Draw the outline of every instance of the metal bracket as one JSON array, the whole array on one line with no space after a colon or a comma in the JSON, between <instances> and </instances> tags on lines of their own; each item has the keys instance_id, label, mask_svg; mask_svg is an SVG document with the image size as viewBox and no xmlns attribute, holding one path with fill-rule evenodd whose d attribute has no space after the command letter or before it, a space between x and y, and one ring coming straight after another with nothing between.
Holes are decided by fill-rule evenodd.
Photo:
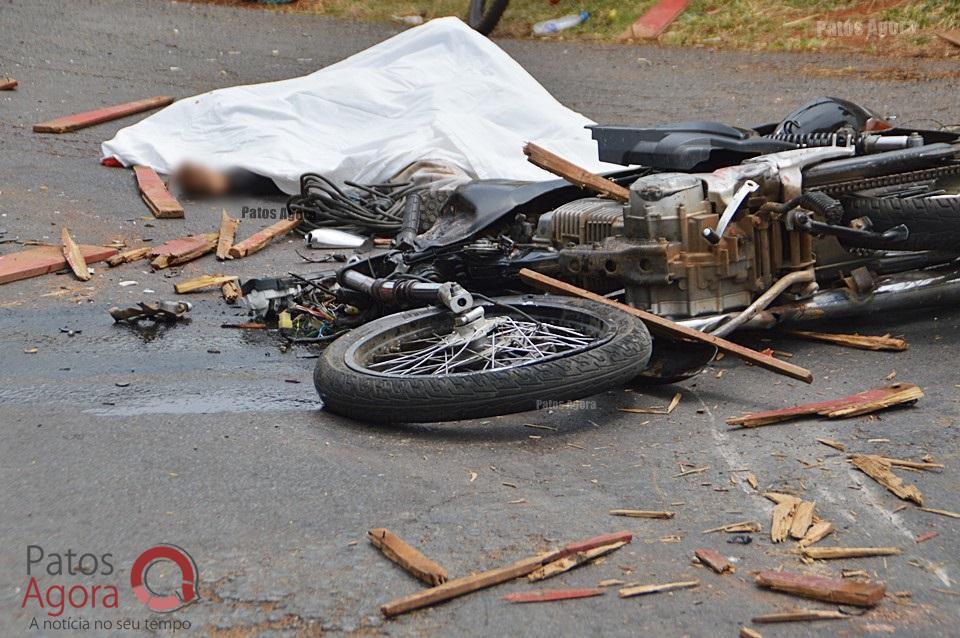
<instances>
[{"instance_id":1,"label":"metal bracket","mask_svg":"<svg viewBox=\"0 0 960 638\"><path fill-rule=\"evenodd\" d=\"M759 189L759 185L752 180L747 179L734 194L724 211L719 220L716 230L707 228L703 230L703 235L706 240L713 245L719 244L723 237L729 224L733 221L748 196Z\"/></svg>"}]
</instances>

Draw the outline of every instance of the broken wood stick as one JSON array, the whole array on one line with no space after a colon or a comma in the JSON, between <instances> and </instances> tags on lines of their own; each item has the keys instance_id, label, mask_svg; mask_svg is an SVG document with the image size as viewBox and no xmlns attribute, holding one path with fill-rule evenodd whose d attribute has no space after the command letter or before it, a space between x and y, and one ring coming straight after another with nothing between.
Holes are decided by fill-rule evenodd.
<instances>
[{"instance_id":1,"label":"broken wood stick","mask_svg":"<svg viewBox=\"0 0 960 638\"><path fill-rule=\"evenodd\" d=\"M11 90L15 89L18 85L18 80L11 78L0 78L0 90Z\"/></svg>"},{"instance_id":2,"label":"broken wood stick","mask_svg":"<svg viewBox=\"0 0 960 638\"><path fill-rule=\"evenodd\" d=\"M215 250L218 237L218 233L207 233L169 241L158 247L150 254L155 256L150 266L156 269L161 269L189 262Z\"/></svg>"},{"instance_id":3,"label":"broken wood stick","mask_svg":"<svg viewBox=\"0 0 960 638\"><path fill-rule=\"evenodd\" d=\"M944 465L939 463L919 462L889 457L880 457L892 466L902 467L912 469L931 471L935 470L944 469Z\"/></svg>"},{"instance_id":4,"label":"broken wood stick","mask_svg":"<svg viewBox=\"0 0 960 638\"><path fill-rule=\"evenodd\" d=\"M740 358L762 368L811 384L814 378L809 371L795 365L776 359L727 340L695 330L649 312L626 305L529 269L524 268L520 272L520 277L528 283L534 284L553 292L587 299L619 309L640 319L653 331L673 337L697 341L709 344L724 352Z\"/></svg>"},{"instance_id":5,"label":"broken wood stick","mask_svg":"<svg viewBox=\"0 0 960 638\"><path fill-rule=\"evenodd\" d=\"M762 526L759 522L749 521L742 521L704 530L702 533L713 533L717 532L734 533L752 533L762 531Z\"/></svg>"},{"instance_id":6,"label":"broken wood stick","mask_svg":"<svg viewBox=\"0 0 960 638\"><path fill-rule=\"evenodd\" d=\"M785 333L799 338L828 343L860 349L878 351L904 351L908 349L908 343L902 339L885 336L871 336L855 334L840 334L795 330L786 330Z\"/></svg>"},{"instance_id":7,"label":"broken wood stick","mask_svg":"<svg viewBox=\"0 0 960 638\"><path fill-rule=\"evenodd\" d=\"M110 267L113 267L147 258L153 251L154 247L147 246L118 253L108 259L107 262Z\"/></svg>"},{"instance_id":8,"label":"broken wood stick","mask_svg":"<svg viewBox=\"0 0 960 638\"><path fill-rule=\"evenodd\" d=\"M901 499L913 502L921 506L923 505L923 496L919 489L913 485L905 484L901 478L892 472L890 463L878 455L853 455L850 460L852 464Z\"/></svg>"},{"instance_id":9,"label":"broken wood stick","mask_svg":"<svg viewBox=\"0 0 960 638\"><path fill-rule=\"evenodd\" d=\"M180 203L175 199L157 173L150 167L138 165L133 167L135 178L141 197L156 218L166 219L171 218L184 218L184 210Z\"/></svg>"},{"instance_id":10,"label":"broken wood stick","mask_svg":"<svg viewBox=\"0 0 960 638\"><path fill-rule=\"evenodd\" d=\"M37 133L53 133L57 134L71 132L87 127L128 116L134 114L166 106L173 102L174 98L166 96L157 96L142 100L70 115L34 125L33 131Z\"/></svg>"},{"instance_id":11,"label":"broken wood stick","mask_svg":"<svg viewBox=\"0 0 960 638\"><path fill-rule=\"evenodd\" d=\"M813 515L815 503L810 501L801 501L797 505L789 531L789 535L795 539L801 539L805 537L809 529L813 523Z\"/></svg>"},{"instance_id":12,"label":"broken wood stick","mask_svg":"<svg viewBox=\"0 0 960 638\"><path fill-rule=\"evenodd\" d=\"M679 404L683 395L678 391L674 396L669 404L665 407L641 408L617 408L621 411L630 413L645 414L668 415L672 413Z\"/></svg>"},{"instance_id":13,"label":"broken wood stick","mask_svg":"<svg viewBox=\"0 0 960 638\"><path fill-rule=\"evenodd\" d=\"M232 280L224 283L221 288L222 294L225 301L229 304L233 304L237 302L243 294L241 288L236 280Z\"/></svg>"},{"instance_id":14,"label":"broken wood stick","mask_svg":"<svg viewBox=\"0 0 960 638\"><path fill-rule=\"evenodd\" d=\"M631 532L619 532L600 536L567 545L558 550L523 559L502 567L448 581L442 584L384 604L380 609L384 616L391 617L424 607L446 601L459 596L525 576L544 565L579 552L620 542L629 542L632 538Z\"/></svg>"},{"instance_id":15,"label":"broken wood stick","mask_svg":"<svg viewBox=\"0 0 960 638\"><path fill-rule=\"evenodd\" d=\"M234 242L237 229L239 225L240 221L229 216L225 210L222 211L219 233L219 237L216 252L217 259L223 261L231 258L229 252Z\"/></svg>"},{"instance_id":16,"label":"broken wood stick","mask_svg":"<svg viewBox=\"0 0 960 638\"><path fill-rule=\"evenodd\" d=\"M884 597L886 589L884 583L877 583L826 578L778 571L764 570L755 575L755 582L760 587L794 595L838 604L844 604L862 607L873 607Z\"/></svg>"},{"instance_id":17,"label":"broken wood stick","mask_svg":"<svg viewBox=\"0 0 960 638\"><path fill-rule=\"evenodd\" d=\"M590 190L607 197L625 202L629 201L630 191L626 188L606 178L586 170L551 152L533 143L527 143L523 148L523 152L531 163L570 182L579 187Z\"/></svg>"},{"instance_id":18,"label":"broken wood stick","mask_svg":"<svg viewBox=\"0 0 960 638\"><path fill-rule=\"evenodd\" d=\"M61 248L64 258L78 280L85 281L89 281L92 276L88 269L87 264L79 247L70 235L69 230L65 227L61 227Z\"/></svg>"},{"instance_id":19,"label":"broken wood stick","mask_svg":"<svg viewBox=\"0 0 960 638\"><path fill-rule=\"evenodd\" d=\"M175 292L178 294L184 294L198 291L209 288L220 287L224 284L231 281L235 282L238 278L235 276L213 275L204 275L199 277L179 282L175 284Z\"/></svg>"},{"instance_id":20,"label":"broken wood stick","mask_svg":"<svg viewBox=\"0 0 960 638\"><path fill-rule=\"evenodd\" d=\"M897 555L901 553L900 548L896 547L805 547L800 550L805 557L817 560L826 560L852 558L858 558L880 556Z\"/></svg>"},{"instance_id":21,"label":"broken wood stick","mask_svg":"<svg viewBox=\"0 0 960 638\"><path fill-rule=\"evenodd\" d=\"M293 218L278 222L256 233L250 237L240 242L233 245L228 252L231 259L238 259L259 251L276 238L286 234L297 227L302 220L299 218Z\"/></svg>"},{"instance_id":22,"label":"broken wood stick","mask_svg":"<svg viewBox=\"0 0 960 638\"><path fill-rule=\"evenodd\" d=\"M447 582L448 576L446 569L428 558L416 549L385 528L375 528L368 531L368 537L371 543L382 551L385 556L420 580L430 585L436 586Z\"/></svg>"},{"instance_id":23,"label":"broken wood stick","mask_svg":"<svg viewBox=\"0 0 960 638\"><path fill-rule=\"evenodd\" d=\"M771 541L775 543L783 542L787 537L793 521L794 514L799 503L799 499L793 500L786 500L775 505L773 509L771 527L770 533Z\"/></svg>"},{"instance_id":24,"label":"broken wood stick","mask_svg":"<svg viewBox=\"0 0 960 638\"><path fill-rule=\"evenodd\" d=\"M940 515L956 519L960 519L960 513L955 512L941 509L930 508L926 507L919 507L918 509L926 512Z\"/></svg>"},{"instance_id":25,"label":"broken wood stick","mask_svg":"<svg viewBox=\"0 0 960 638\"><path fill-rule=\"evenodd\" d=\"M743 416L730 418L726 422L730 425L748 427L756 427L779 423L804 416L817 415L833 418L847 418L881 410L900 404L913 403L925 395L916 385L909 383L898 383L889 386L877 388L846 397L829 401L801 405L764 412L752 413Z\"/></svg>"},{"instance_id":26,"label":"broken wood stick","mask_svg":"<svg viewBox=\"0 0 960 638\"><path fill-rule=\"evenodd\" d=\"M675 512L667 511L637 510L631 509L612 509L608 511L610 515L636 518L659 519L670 519L674 517Z\"/></svg>"},{"instance_id":27,"label":"broken wood stick","mask_svg":"<svg viewBox=\"0 0 960 638\"><path fill-rule=\"evenodd\" d=\"M830 522L825 521L821 521L812 525L804 536L798 541L798 545L803 548L818 542L833 532L835 528Z\"/></svg>"},{"instance_id":28,"label":"broken wood stick","mask_svg":"<svg viewBox=\"0 0 960 638\"><path fill-rule=\"evenodd\" d=\"M739 631L739 638L763 638L763 636L758 632L746 626L742 626Z\"/></svg>"},{"instance_id":29,"label":"broken wood stick","mask_svg":"<svg viewBox=\"0 0 960 638\"><path fill-rule=\"evenodd\" d=\"M782 612L775 612L755 617L751 621L763 624L789 622L825 620L834 619L848 619L850 616L839 611L833 610L795 609Z\"/></svg>"},{"instance_id":30,"label":"broken wood stick","mask_svg":"<svg viewBox=\"0 0 960 638\"><path fill-rule=\"evenodd\" d=\"M691 580L689 581L683 581L661 584L642 585L622 588L618 592L620 598L625 598L637 596L671 591L696 587L700 585L700 580Z\"/></svg>"},{"instance_id":31,"label":"broken wood stick","mask_svg":"<svg viewBox=\"0 0 960 638\"><path fill-rule=\"evenodd\" d=\"M707 548L700 548L695 550L695 555L698 560L718 574L731 573L735 573L735 566L715 550Z\"/></svg>"},{"instance_id":32,"label":"broken wood stick","mask_svg":"<svg viewBox=\"0 0 960 638\"><path fill-rule=\"evenodd\" d=\"M528 574L527 577L530 582L536 582L571 570L577 567L616 550L624 546L627 542L622 541L608 545L605 545L585 551L581 551L571 555L546 564L542 567Z\"/></svg>"},{"instance_id":33,"label":"broken wood stick","mask_svg":"<svg viewBox=\"0 0 960 638\"><path fill-rule=\"evenodd\" d=\"M503 596L503 600L513 603L528 603L549 602L562 600L575 599L604 595L607 591L602 588L580 588L578 589L556 589L514 593Z\"/></svg>"}]
</instances>

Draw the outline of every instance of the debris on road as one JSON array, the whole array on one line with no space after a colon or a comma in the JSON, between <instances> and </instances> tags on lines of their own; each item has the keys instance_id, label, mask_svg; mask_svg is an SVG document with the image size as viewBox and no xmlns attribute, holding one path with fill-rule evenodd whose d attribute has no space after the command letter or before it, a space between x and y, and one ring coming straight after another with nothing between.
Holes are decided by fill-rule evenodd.
<instances>
[{"instance_id":1,"label":"debris on road","mask_svg":"<svg viewBox=\"0 0 960 638\"><path fill-rule=\"evenodd\" d=\"M786 540L792 525L795 513L801 501L793 496L782 500L775 505L773 509L770 533L770 538L773 543L779 543Z\"/></svg>"},{"instance_id":2,"label":"debris on road","mask_svg":"<svg viewBox=\"0 0 960 638\"><path fill-rule=\"evenodd\" d=\"M0 78L0 90L14 90L18 85L18 80L11 78Z\"/></svg>"},{"instance_id":3,"label":"debris on road","mask_svg":"<svg viewBox=\"0 0 960 638\"><path fill-rule=\"evenodd\" d=\"M689 581L682 581L660 584L641 585L622 588L618 591L619 598L624 598L672 591L697 587L701 584L699 580L691 580Z\"/></svg>"},{"instance_id":4,"label":"debris on road","mask_svg":"<svg viewBox=\"0 0 960 638\"><path fill-rule=\"evenodd\" d=\"M147 319L157 322L171 322L185 318L186 313L192 309L192 304L187 302L171 301L159 301L151 303L139 302L137 306L125 308L111 307L108 311L115 322L137 323L141 320Z\"/></svg>"},{"instance_id":5,"label":"debris on road","mask_svg":"<svg viewBox=\"0 0 960 638\"><path fill-rule=\"evenodd\" d=\"M151 268L158 270L190 262L216 250L218 233L207 233L173 240L167 242L158 247L150 253L154 258L151 262Z\"/></svg>"},{"instance_id":6,"label":"debris on road","mask_svg":"<svg viewBox=\"0 0 960 638\"><path fill-rule=\"evenodd\" d=\"M919 536L915 539L915 543L919 544L935 538L941 534L936 531L932 531L923 534Z\"/></svg>"},{"instance_id":7,"label":"debris on road","mask_svg":"<svg viewBox=\"0 0 960 638\"><path fill-rule=\"evenodd\" d=\"M118 253L106 260L110 267L115 267L123 264L141 260L146 258L151 255L154 247L146 246Z\"/></svg>"},{"instance_id":8,"label":"debris on road","mask_svg":"<svg viewBox=\"0 0 960 638\"><path fill-rule=\"evenodd\" d=\"M653 519L670 519L674 517L675 512L669 511L639 510L631 509L609 509L609 514L616 516Z\"/></svg>"},{"instance_id":9,"label":"debris on road","mask_svg":"<svg viewBox=\"0 0 960 638\"><path fill-rule=\"evenodd\" d=\"M0 256L0 284L4 284L55 272L62 270L68 266L67 261L60 246L41 245L37 247ZM87 265L104 261L117 254L116 249L89 245L79 245L78 248L83 260Z\"/></svg>"},{"instance_id":10,"label":"debris on road","mask_svg":"<svg viewBox=\"0 0 960 638\"><path fill-rule=\"evenodd\" d=\"M836 530L830 522L824 521L820 521L812 525L804 536L798 541L798 545L802 548L807 547L820 541Z\"/></svg>"},{"instance_id":11,"label":"debris on road","mask_svg":"<svg viewBox=\"0 0 960 638\"><path fill-rule=\"evenodd\" d=\"M584 598L604 595L607 591L602 588L580 588L576 589L556 589L525 592L517 592L503 596L503 600L513 603L527 603L550 602L564 600Z\"/></svg>"},{"instance_id":12,"label":"debris on road","mask_svg":"<svg viewBox=\"0 0 960 638\"><path fill-rule=\"evenodd\" d=\"M435 586L447 582L448 578L447 570L421 553L388 530L383 528L376 528L368 531L368 537L371 543L382 551L385 556L425 583Z\"/></svg>"},{"instance_id":13,"label":"debris on road","mask_svg":"<svg viewBox=\"0 0 960 638\"><path fill-rule=\"evenodd\" d=\"M845 451L846 449L844 444L834 440L825 438L815 438L816 441L822 444L840 451Z\"/></svg>"},{"instance_id":14,"label":"debris on road","mask_svg":"<svg viewBox=\"0 0 960 638\"><path fill-rule=\"evenodd\" d=\"M80 249L71 236L69 230L65 227L61 227L61 248L64 258L76 277L81 281L89 281L92 276L89 270L86 262Z\"/></svg>"},{"instance_id":15,"label":"debris on road","mask_svg":"<svg viewBox=\"0 0 960 638\"><path fill-rule=\"evenodd\" d=\"M620 38L625 39L653 39L659 37L667 28L673 22L686 10L690 0L659 0L633 23L629 29Z\"/></svg>"},{"instance_id":16,"label":"debris on road","mask_svg":"<svg viewBox=\"0 0 960 638\"><path fill-rule=\"evenodd\" d=\"M891 337L887 335L879 336L871 336L855 334L839 334L797 330L785 330L785 334L809 340L824 342L858 349L878 351L904 351L908 349L908 344L905 340Z\"/></svg>"},{"instance_id":17,"label":"debris on road","mask_svg":"<svg viewBox=\"0 0 960 638\"><path fill-rule=\"evenodd\" d=\"M752 618L753 622L764 624L775 623L807 621L842 619L848 619L850 616L839 611L833 610L797 609L766 614Z\"/></svg>"},{"instance_id":18,"label":"debris on road","mask_svg":"<svg viewBox=\"0 0 960 638\"><path fill-rule=\"evenodd\" d=\"M155 171L151 167L137 165L133 167L136 181L141 197L156 218L162 219L181 218L185 216L183 207L173 196Z\"/></svg>"},{"instance_id":19,"label":"debris on road","mask_svg":"<svg viewBox=\"0 0 960 638\"><path fill-rule=\"evenodd\" d=\"M240 221L229 216L226 210L222 210L218 242L216 252L217 259L221 261L231 259L230 250L234 243L237 229L240 223Z\"/></svg>"},{"instance_id":20,"label":"debris on road","mask_svg":"<svg viewBox=\"0 0 960 638\"><path fill-rule=\"evenodd\" d=\"M886 586L882 583L877 583L825 578L778 571L764 570L755 575L755 582L760 587L794 595L826 602L864 607L873 607L881 601L886 592Z\"/></svg>"},{"instance_id":21,"label":"debris on road","mask_svg":"<svg viewBox=\"0 0 960 638\"><path fill-rule=\"evenodd\" d=\"M851 558L859 558L880 556L897 555L902 551L897 547L804 547L799 549L804 557L816 560L829 560Z\"/></svg>"},{"instance_id":22,"label":"debris on road","mask_svg":"<svg viewBox=\"0 0 960 638\"><path fill-rule=\"evenodd\" d=\"M795 539L803 539L813 523L813 515L815 503L811 501L802 501L797 504L789 529L789 535Z\"/></svg>"},{"instance_id":23,"label":"debris on road","mask_svg":"<svg viewBox=\"0 0 960 638\"><path fill-rule=\"evenodd\" d=\"M669 405L665 407L641 408L618 408L619 411L631 413L644 414L667 415L671 414L680 403L682 396L681 392L677 392L672 399Z\"/></svg>"},{"instance_id":24,"label":"debris on road","mask_svg":"<svg viewBox=\"0 0 960 638\"><path fill-rule=\"evenodd\" d=\"M179 282L174 285L177 294L183 294L200 291L210 288L219 288L229 282L236 282L238 278L235 276L213 275L206 275L195 278Z\"/></svg>"},{"instance_id":25,"label":"debris on road","mask_svg":"<svg viewBox=\"0 0 960 638\"><path fill-rule=\"evenodd\" d=\"M834 400L814 403L763 412L752 413L739 417L728 418L726 422L730 425L750 428L774 424L810 415L817 415L829 418L848 418L882 410L898 405L913 403L924 396L923 391L912 383L897 383L892 385L862 392L858 394Z\"/></svg>"},{"instance_id":26,"label":"debris on road","mask_svg":"<svg viewBox=\"0 0 960 638\"><path fill-rule=\"evenodd\" d=\"M901 499L911 501L921 506L923 505L923 495L916 486L905 484L901 478L892 472L890 461L876 455L869 455L859 454L851 457L850 462L857 468Z\"/></svg>"},{"instance_id":27,"label":"debris on road","mask_svg":"<svg viewBox=\"0 0 960 638\"><path fill-rule=\"evenodd\" d=\"M722 532L734 534L761 532L762 526L760 523L752 521L742 521L721 526L705 530L701 533L709 533Z\"/></svg>"},{"instance_id":28,"label":"debris on road","mask_svg":"<svg viewBox=\"0 0 960 638\"><path fill-rule=\"evenodd\" d=\"M141 100L62 117L49 121L34 125L33 129L34 133L50 133L59 134L71 132L94 125L150 110L167 106L173 103L174 98L166 96L159 96Z\"/></svg>"},{"instance_id":29,"label":"debris on road","mask_svg":"<svg viewBox=\"0 0 960 638\"><path fill-rule=\"evenodd\" d=\"M259 251L276 238L286 234L297 227L301 221L300 217L281 221L266 228L256 233L250 237L240 242L235 244L229 249L228 254L231 259L239 259L248 255Z\"/></svg>"},{"instance_id":30,"label":"debris on road","mask_svg":"<svg viewBox=\"0 0 960 638\"><path fill-rule=\"evenodd\" d=\"M560 177L579 187L596 192L601 195L624 202L629 201L630 195L629 190L610 180L580 167L557 155L533 143L527 143L523 148L523 152L531 163Z\"/></svg>"},{"instance_id":31,"label":"debris on road","mask_svg":"<svg viewBox=\"0 0 960 638\"><path fill-rule=\"evenodd\" d=\"M930 508L926 507L919 507L918 509L922 511L956 519L960 519L960 513L941 509Z\"/></svg>"},{"instance_id":32,"label":"debris on road","mask_svg":"<svg viewBox=\"0 0 960 638\"><path fill-rule=\"evenodd\" d=\"M227 304L235 304L242 296L242 292L241 288L236 280L231 280L223 283L221 287L221 291L224 299Z\"/></svg>"},{"instance_id":33,"label":"debris on road","mask_svg":"<svg viewBox=\"0 0 960 638\"><path fill-rule=\"evenodd\" d=\"M628 541L618 541L618 542L578 552L574 554L549 563L531 573L527 577L530 582L537 582L571 570L612 552L626 545Z\"/></svg>"},{"instance_id":34,"label":"debris on road","mask_svg":"<svg viewBox=\"0 0 960 638\"><path fill-rule=\"evenodd\" d=\"M762 634L752 629L745 626L742 626L739 631L739 638L763 638Z\"/></svg>"},{"instance_id":35,"label":"debris on road","mask_svg":"<svg viewBox=\"0 0 960 638\"><path fill-rule=\"evenodd\" d=\"M697 560L711 569L718 574L731 573L735 573L736 567L725 558L718 551L708 548L699 548L695 550L695 556Z\"/></svg>"}]
</instances>

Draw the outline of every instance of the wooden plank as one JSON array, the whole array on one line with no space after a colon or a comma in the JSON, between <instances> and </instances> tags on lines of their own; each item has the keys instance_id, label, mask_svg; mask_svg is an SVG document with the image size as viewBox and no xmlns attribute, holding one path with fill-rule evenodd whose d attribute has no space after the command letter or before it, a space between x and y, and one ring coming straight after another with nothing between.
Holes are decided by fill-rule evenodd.
<instances>
[{"instance_id":1,"label":"wooden plank","mask_svg":"<svg viewBox=\"0 0 960 638\"><path fill-rule=\"evenodd\" d=\"M846 619L851 617L839 611L831 610L797 609L781 612L776 612L755 617L751 621L763 624L788 622L809 621L839 619Z\"/></svg>"},{"instance_id":2,"label":"wooden plank","mask_svg":"<svg viewBox=\"0 0 960 638\"><path fill-rule=\"evenodd\" d=\"M660 584L642 585L622 588L618 592L620 598L624 598L685 589L699 586L700 580L691 580L689 581L684 581Z\"/></svg>"},{"instance_id":3,"label":"wooden plank","mask_svg":"<svg viewBox=\"0 0 960 638\"><path fill-rule=\"evenodd\" d=\"M828 401L806 404L770 411L753 413L738 417L729 418L726 422L731 425L746 427L756 427L779 423L804 416L815 415L825 416L829 418L839 418L859 415L884 409L896 405L914 402L923 396L922 390L910 383L899 383L889 386L873 389L843 398Z\"/></svg>"},{"instance_id":4,"label":"wooden plank","mask_svg":"<svg viewBox=\"0 0 960 638\"><path fill-rule=\"evenodd\" d=\"M630 193L628 189L608 179L580 167L549 151L533 143L528 143L524 146L523 151L531 163L568 181L575 185L595 192L601 195L625 202L629 201Z\"/></svg>"},{"instance_id":5,"label":"wooden plank","mask_svg":"<svg viewBox=\"0 0 960 638\"><path fill-rule=\"evenodd\" d=\"M797 337L810 340L829 343L859 349L877 351L904 351L908 349L908 344L905 340L886 336L873 336L854 334L842 334L795 330L785 330L786 334Z\"/></svg>"},{"instance_id":6,"label":"wooden plank","mask_svg":"<svg viewBox=\"0 0 960 638\"><path fill-rule=\"evenodd\" d=\"M715 346L718 350L737 357L763 368L811 384L814 378L811 372L800 367L774 358L721 338L701 332L648 312L620 303L597 294L525 268L520 271L520 277L528 283L538 285L553 292L587 299L619 309L644 321L651 330L671 337L698 341Z\"/></svg>"},{"instance_id":7,"label":"wooden plank","mask_svg":"<svg viewBox=\"0 0 960 638\"><path fill-rule=\"evenodd\" d=\"M380 549L385 556L395 563L399 565L415 577L428 584L435 586L447 582L448 578L447 570L427 557L410 545L385 528L375 528L368 531L368 538L373 545Z\"/></svg>"},{"instance_id":8,"label":"wooden plank","mask_svg":"<svg viewBox=\"0 0 960 638\"><path fill-rule=\"evenodd\" d=\"M229 252L234 242L237 229L239 225L240 221L229 216L225 210L222 211L219 233L219 237L216 254L218 260L226 260L231 259Z\"/></svg>"},{"instance_id":9,"label":"wooden plank","mask_svg":"<svg viewBox=\"0 0 960 638\"><path fill-rule=\"evenodd\" d=\"M134 167L136 182L142 198L156 218L184 218L184 210L180 203L174 198L156 172L150 167L138 165Z\"/></svg>"},{"instance_id":10,"label":"wooden plank","mask_svg":"<svg viewBox=\"0 0 960 638\"><path fill-rule=\"evenodd\" d=\"M11 90L15 89L18 85L18 80L11 78L0 78L0 90Z\"/></svg>"},{"instance_id":11,"label":"wooden plank","mask_svg":"<svg viewBox=\"0 0 960 638\"><path fill-rule=\"evenodd\" d=\"M902 551L897 547L804 547L801 551L805 557L817 560L827 560L853 558L858 558L893 555L899 555Z\"/></svg>"},{"instance_id":12,"label":"wooden plank","mask_svg":"<svg viewBox=\"0 0 960 638\"><path fill-rule=\"evenodd\" d=\"M62 270L68 266L60 246L39 246L34 248L0 256L0 284L26 279ZM79 249L84 261L88 265L106 260L117 253L116 249L87 245L80 245Z\"/></svg>"},{"instance_id":13,"label":"wooden plank","mask_svg":"<svg viewBox=\"0 0 960 638\"><path fill-rule=\"evenodd\" d=\"M905 484L903 480L892 472L890 463L878 455L854 455L850 460L853 465L879 483L899 498L913 502L921 506L923 505L923 496L919 489L913 485Z\"/></svg>"},{"instance_id":14,"label":"wooden plank","mask_svg":"<svg viewBox=\"0 0 960 638\"><path fill-rule=\"evenodd\" d=\"M622 547L627 544L624 540L616 543L601 546L590 550L582 551L549 563L527 575L529 582L537 582L571 570L604 555L612 552Z\"/></svg>"},{"instance_id":15,"label":"wooden plank","mask_svg":"<svg viewBox=\"0 0 960 638\"><path fill-rule=\"evenodd\" d=\"M633 509L609 509L609 514L616 516L630 517L635 518L658 519L670 519L675 516L675 512L667 511L637 510Z\"/></svg>"},{"instance_id":16,"label":"wooden plank","mask_svg":"<svg viewBox=\"0 0 960 638\"><path fill-rule=\"evenodd\" d=\"M113 267L147 258L153 251L154 247L147 246L118 253L108 259L107 262L109 266Z\"/></svg>"},{"instance_id":17,"label":"wooden plank","mask_svg":"<svg viewBox=\"0 0 960 638\"><path fill-rule=\"evenodd\" d=\"M208 233L171 240L156 248L151 254L155 257L150 265L155 269L161 269L186 263L215 250L217 242L218 233Z\"/></svg>"},{"instance_id":18,"label":"wooden plank","mask_svg":"<svg viewBox=\"0 0 960 638\"><path fill-rule=\"evenodd\" d=\"M503 596L503 600L513 603L535 603L584 598L604 595L607 591L602 588L581 588L577 589L556 589L525 592L517 592Z\"/></svg>"},{"instance_id":19,"label":"wooden plank","mask_svg":"<svg viewBox=\"0 0 960 638\"><path fill-rule=\"evenodd\" d=\"M229 256L233 259L238 259L259 251L274 239L286 234L296 228L302 219L297 218L293 218L278 222L256 233L250 237L232 246L229 250Z\"/></svg>"},{"instance_id":20,"label":"wooden plank","mask_svg":"<svg viewBox=\"0 0 960 638\"><path fill-rule=\"evenodd\" d=\"M806 598L814 599L826 602L864 607L874 607L885 596L886 588L883 583L878 583L826 578L778 571L764 570L755 575L755 583L761 587Z\"/></svg>"},{"instance_id":21,"label":"wooden plank","mask_svg":"<svg viewBox=\"0 0 960 638\"><path fill-rule=\"evenodd\" d=\"M185 294L202 290L209 288L219 287L228 282L237 280L237 276L211 275L204 275L204 276L182 281L175 284L175 290L177 294Z\"/></svg>"},{"instance_id":22,"label":"wooden plank","mask_svg":"<svg viewBox=\"0 0 960 638\"><path fill-rule=\"evenodd\" d=\"M82 254L78 246L70 235L69 230L65 227L61 227L61 249L65 259L76 277L82 281L89 281L92 276L89 270Z\"/></svg>"},{"instance_id":23,"label":"wooden plank","mask_svg":"<svg viewBox=\"0 0 960 638\"><path fill-rule=\"evenodd\" d=\"M149 110L167 106L173 102L174 98L167 96L158 96L141 100L66 116L49 121L34 125L33 130L37 133L66 133Z\"/></svg>"},{"instance_id":24,"label":"wooden plank","mask_svg":"<svg viewBox=\"0 0 960 638\"><path fill-rule=\"evenodd\" d=\"M731 573L735 573L735 566L715 550L708 548L699 548L695 550L695 555L698 560L718 574Z\"/></svg>"},{"instance_id":25,"label":"wooden plank","mask_svg":"<svg viewBox=\"0 0 960 638\"><path fill-rule=\"evenodd\" d=\"M673 21L677 19L686 9L689 4L689 0L660 0L634 22L626 35L630 38L639 39L650 39L659 37Z\"/></svg>"}]
</instances>

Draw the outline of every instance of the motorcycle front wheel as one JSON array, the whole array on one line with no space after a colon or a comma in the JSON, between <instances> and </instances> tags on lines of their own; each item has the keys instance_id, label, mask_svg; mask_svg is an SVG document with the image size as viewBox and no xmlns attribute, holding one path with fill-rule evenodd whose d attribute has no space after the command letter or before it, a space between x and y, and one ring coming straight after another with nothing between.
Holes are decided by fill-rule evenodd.
<instances>
[{"instance_id":1,"label":"motorcycle front wheel","mask_svg":"<svg viewBox=\"0 0 960 638\"><path fill-rule=\"evenodd\" d=\"M624 384L645 369L652 350L651 337L644 324L631 316L595 302L548 296L529 296L498 299L484 305L485 318L464 328L455 327L451 312L436 307L402 312L375 320L335 340L318 360L313 380L326 409L357 420L377 423L450 421L501 415L546 407L592 395Z\"/></svg>"},{"instance_id":2,"label":"motorcycle front wheel","mask_svg":"<svg viewBox=\"0 0 960 638\"><path fill-rule=\"evenodd\" d=\"M509 0L471 0L468 11L467 18L468 25L484 35L489 35L494 29L498 23L508 4Z\"/></svg>"}]
</instances>

